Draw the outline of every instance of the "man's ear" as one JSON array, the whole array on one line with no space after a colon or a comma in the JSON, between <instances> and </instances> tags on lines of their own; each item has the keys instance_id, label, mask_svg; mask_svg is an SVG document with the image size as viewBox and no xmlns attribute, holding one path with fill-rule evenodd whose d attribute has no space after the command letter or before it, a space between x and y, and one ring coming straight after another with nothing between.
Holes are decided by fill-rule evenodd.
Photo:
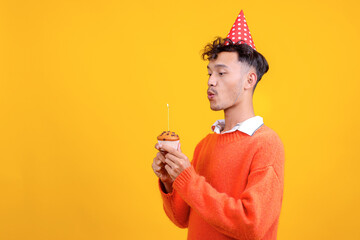
<instances>
[{"instance_id":1,"label":"man's ear","mask_svg":"<svg viewBox=\"0 0 360 240\"><path fill-rule=\"evenodd\" d=\"M252 89L255 85L257 81L257 76L255 70L252 68L251 68L247 75L247 76L244 88L247 89Z\"/></svg>"}]
</instances>

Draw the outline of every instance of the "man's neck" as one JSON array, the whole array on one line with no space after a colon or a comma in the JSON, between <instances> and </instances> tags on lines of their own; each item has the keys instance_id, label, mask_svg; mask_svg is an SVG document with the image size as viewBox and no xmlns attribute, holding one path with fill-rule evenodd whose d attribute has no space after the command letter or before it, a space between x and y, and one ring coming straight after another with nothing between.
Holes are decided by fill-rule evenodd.
<instances>
[{"instance_id":1,"label":"man's neck","mask_svg":"<svg viewBox=\"0 0 360 240\"><path fill-rule=\"evenodd\" d=\"M241 102L237 105L230 108L224 110L225 127L224 127L223 131L227 131L232 129L237 123L242 122L250 118L255 116L254 109L253 110L252 98L250 102Z\"/></svg>"}]
</instances>

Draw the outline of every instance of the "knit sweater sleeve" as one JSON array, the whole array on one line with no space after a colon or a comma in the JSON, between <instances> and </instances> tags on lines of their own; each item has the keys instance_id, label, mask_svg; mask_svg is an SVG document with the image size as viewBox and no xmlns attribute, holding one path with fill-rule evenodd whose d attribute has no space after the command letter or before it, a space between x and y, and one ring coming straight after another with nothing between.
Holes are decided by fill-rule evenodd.
<instances>
[{"instance_id":1,"label":"knit sweater sleeve","mask_svg":"<svg viewBox=\"0 0 360 240\"><path fill-rule=\"evenodd\" d=\"M171 221L177 226L181 228L187 228L188 226L189 209L189 205L182 199L175 189L170 193L165 193L161 185L162 184L160 178L158 181L159 188L163 202L163 208L166 214Z\"/></svg>"},{"instance_id":2,"label":"knit sweater sleeve","mask_svg":"<svg viewBox=\"0 0 360 240\"><path fill-rule=\"evenodd\" d=\"M161 195L163 202L163 208L166 214L171 221L177 226L181 228L187 228L188 226L189 213L190 209L188 204L186 203L175 189L170 193L165 193L160 178L158 181L158 185ZM193 159L191 162L191 166L194 167L196 166L196 161L200 150L202 146L203 141L199 142L194 151Z\"/></svg>"},{"instance_id":3,"label":"knit sweater sleeve","mask_svg":"<svg viewBox=\"0 0 360 240\"><path fill-rule=\"evenodd\" d=\"M184 170L175 180L173 186L178 193L192 209L196 211L203 219L220 232L235 239L262 239L266 233L279 216L281 208L283 191L283 174L278 174L274 167L279 163L283 162L284 158L282 144L259 152L254 156L253 161L257 163L262 162L274 163L270 165L261 168L253 169L249 172L247 184L245 189L241 194L239 198L232 197L225 193L219 192L207 182L205 178L197 174L192 166Z\"/></svg>"}]
</instances>

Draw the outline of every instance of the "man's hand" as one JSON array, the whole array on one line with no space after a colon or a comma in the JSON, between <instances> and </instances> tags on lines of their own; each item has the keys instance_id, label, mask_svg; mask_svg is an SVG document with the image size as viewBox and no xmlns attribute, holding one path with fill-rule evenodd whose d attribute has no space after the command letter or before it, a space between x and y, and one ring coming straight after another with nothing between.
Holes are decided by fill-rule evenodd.
<instances>
[{"instance_id":1,"label":"man's hand","mask_svg":"<svg viewBox=\"0 0 360 240\"><path fill-rule=\"evenodd\" d=\"M161 181L163 184L165 188L168 193L172 192L172 186L173 180L168 173L165 168L166 165L165 160L165 156L164 158L165 153L159 152L158 152L153 160L152 166L153 170L156 175ZM159 150L159 145L158 142L155 146L155 148Z\"/></svg>"},{"instance_id":2,"label":"man's hand","mask_svg":"<svg viewBox=\"0 0 360 240\"><path fill-rule=\"evenodd\" d=\"M191 164L187 156L182 153L180 148L177 150L169 146L165 145L160 145L159 150L162 151L167 152L165 155L165 164L166 162L165 168L167 172L174 181L176 178L182 171L191 166Z\"/></svg>"}]
</instances>

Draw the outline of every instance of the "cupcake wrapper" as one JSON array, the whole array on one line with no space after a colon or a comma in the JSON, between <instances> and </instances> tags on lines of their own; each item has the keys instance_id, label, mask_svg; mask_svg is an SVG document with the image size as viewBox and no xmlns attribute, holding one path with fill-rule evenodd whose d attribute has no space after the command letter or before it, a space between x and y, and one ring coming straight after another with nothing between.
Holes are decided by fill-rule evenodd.
<instances>
[{"instance_id":1,"label":"cupcake wrapper","mask_svg":"<svg viewBox=\"0 0 360 240\"><path fill-rule=\"evenodd\" d=\"M172 147L176 149L177 151L179 144L180 141L179 140L175 141L164 141L158 140L158 143L163 145L167 145Z\"/></svg>"}]
</instances>

